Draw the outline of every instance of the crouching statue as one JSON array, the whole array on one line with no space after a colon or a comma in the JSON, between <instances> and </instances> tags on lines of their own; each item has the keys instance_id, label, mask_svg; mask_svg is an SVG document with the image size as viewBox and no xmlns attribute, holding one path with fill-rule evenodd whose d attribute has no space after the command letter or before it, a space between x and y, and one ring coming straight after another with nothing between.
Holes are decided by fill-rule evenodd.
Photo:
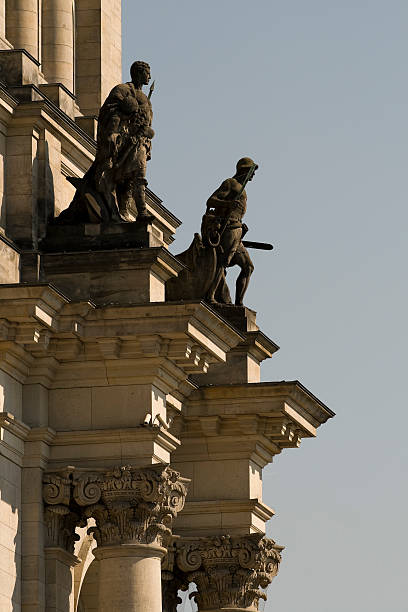
<instances>
[{"instance_id":1,"label":"crouching statue","mask_svg":"<svg viewBox=\"0 0 408 612\"><path fill-rule=\"evenodd\" d=\"M110 222L117 222L134 220L135 216L140 217L147 216L145 200L146 174L146 165L151 156L151 140L155 134L152 128L152 107L150 99L154 87L151 87L148 97L142 90L143 85L148 85L150 78L150 66L144 62L138 61L131 66L131 82L118 85L113 88L100 110L98 119L97 146L95 160L82 179L73 177L68 179L78 189L68 209L62 212L55 223L68 224Z\"/></svg>"},{"instance_id":2,"label":"crouching statue","mask_svg":"<svg viewBox=\"0 0 408 612\"><path fill-rule=\"evenodd\" d=\"M168 281L166 287L166 299L172 301L194 299L204 299L210 303L232 304L232 302L226 280L226 269L236 265L241 269L236 282L235 305L241 305L254 268L246 246L265 249L269 249L273 246L266 244L241 241L248 229L243 220L247 205L246 185L253 178L258 165L249 158L245 157L238 161L235 175L231 178L227 178L208 199L206 211L202 219L201 234L195 234L193 242L187 250L176 256L186 267L177 278Z\"/></svg>"}]
</instances>

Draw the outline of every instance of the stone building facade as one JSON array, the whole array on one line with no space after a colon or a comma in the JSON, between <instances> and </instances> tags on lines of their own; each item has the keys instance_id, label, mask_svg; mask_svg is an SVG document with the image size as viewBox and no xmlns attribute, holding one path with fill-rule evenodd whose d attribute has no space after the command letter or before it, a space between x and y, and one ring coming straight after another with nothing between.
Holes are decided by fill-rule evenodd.
<instances>
[{"instance_id":1,"label":"stone building facade","mask_svg":"<svg viewBox=\"0 0 408 612\"><path fill-rule=\"evenodd\" d=\"M302 438L315 436L317 428L334 414L297 381L260 383L260 364L279 348L258 329L254 312L244 307L218 308L202 302L167 302L165 296L165 281L178 275L183 266L168 250L180 222L151 190L146 193L151 220L138 227L139 248L56 248L46 248L47 223L71 202L75 188L65 177L82 177L95 156L96 115L109 90L121 80L121 0L0 0L0 479L0 610L6 612L177 611L178 592L195 583L198 611L257 610L265 590L279 569L282 547L264 536L266 523L274 512L262 499L262 470L282 449L298 447ZM83 227L86 237L96 236L97 226Z\"/></svg>"}]
</instances>

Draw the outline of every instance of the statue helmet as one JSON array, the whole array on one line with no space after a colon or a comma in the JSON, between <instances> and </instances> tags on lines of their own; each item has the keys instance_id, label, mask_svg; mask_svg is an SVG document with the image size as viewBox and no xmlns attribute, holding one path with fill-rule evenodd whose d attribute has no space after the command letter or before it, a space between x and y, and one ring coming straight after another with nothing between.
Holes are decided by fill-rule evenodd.
<instances>
[{"instance_id":1,"label":"statue helmet","mask_svg":"<svg viewBox=\"0 0 408 612\"><path fill-rule=\"evenodd\" d=\"M250 168L254 165L255 165L255 170L258 169L258 166L251 158L247 157L243 157L237 162L236 167L237 174L240 174L244 172L248 172Z\"/></svg>"}]
</instances>

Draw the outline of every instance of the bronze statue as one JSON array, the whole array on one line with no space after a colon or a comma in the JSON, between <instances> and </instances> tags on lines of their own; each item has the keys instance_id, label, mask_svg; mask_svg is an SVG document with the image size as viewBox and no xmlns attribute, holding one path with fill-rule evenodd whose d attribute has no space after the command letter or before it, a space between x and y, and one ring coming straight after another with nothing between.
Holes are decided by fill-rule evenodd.
<instances>
[{"instance_id":1,"label":"bronze statue","mask_svg":"<svg viewBox=\"0 0 408 612\"><path fill-rule=\"evenodd\" d=\"M258 165L246 156L238 161L235 175L231 178L226 179L207 201L207 209L202 219L201 234L196 233L193 242L187 250L176 256L186 267L177 278L171 279L166 283L166 298L171 301L194 299L204 299L210 303L232 304L226 280L226 269L235 265L241 268L236 284L235 305L241 306L254 268L246 247L271 250L273 245L241 240L248 230L243 220L247 205L246 184L253 178Z\"/></svg>"},{"instance_id":2,"label":"bronze statue","mask_svg":"<svg viewBox=\"0 0 408 612\"><path fill-rule=\"evenodd\" d=\"M97 146L95 160L82 179L72 178L68 179L78 189L70 206L57 217L57 223L90 223L130 221L136 213L138 217L148 216L145 203L146 165L151 156L151 140L155 134L151 126L153 113L150 99L153 85L148 96L141 89L150 82L150 67L146 62L137 61L131 65L131 82L120 84L113 88L100 110L98 119Z\"/></svg>"}]
</instances>

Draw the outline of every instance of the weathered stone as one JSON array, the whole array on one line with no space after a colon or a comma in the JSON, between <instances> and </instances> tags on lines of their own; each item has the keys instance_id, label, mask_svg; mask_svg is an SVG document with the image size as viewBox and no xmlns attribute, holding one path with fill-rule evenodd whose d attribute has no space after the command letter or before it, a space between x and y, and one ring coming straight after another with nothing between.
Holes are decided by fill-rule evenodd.
<instances>
[{"instance_id":1,"label":"weathered stone","mask_svg":"<svg viewBox=\"0 0 408 612\"><path fill-rule=\"evenodd\" d=\"M26 49L20 48L14 49L0 51L0 79L9 86L30 85L37 85L43 82L39 68L40 64Z\"/></svg>"},{"instance_id":2,"label":"weathered stone","mask_svg":"<svg viewBox=\"0 0 408 612\"><path fill-rule=\"evenodd\" d=\"M232 304L226 280L226 269L237 264L241 269L236 284L235 304L241 307L253 270L253 266L247 250L241 241L248 228L242 221L246 208L247 196L244 187L253 177L258 166L249 158L243 158L237 162L236 174L232 178L226 179L216 191L208 199L206 212L202 218L201 235L195 234L193 241L189 248L176 257L187 267L178 277L167 284L167 300L172 301L183 299L205 299L210 303Z\"/></svg>"},{"instance_id":3,"label":"weathered stone","mask_svg":"<svg viewBox=\"0 0 408 612\"><path fill-rule=\"evenodd\" d=\"M74 119L76 110L75 97L70 90L61 83L52 83L48 84L43 84L39 85L40 91L56 105L63 112L72 119Z\"/></svg>"},{"instance_id":4,"label":"weathered stone","mask_svg":"<svg viewBox=\"0 0 408 612\"><path fill-rule=\"evenodd\" d=\"M241 301L252 266L241 250L245 201L241 180L249 160L241 161L238 173L210 197L201 232L181 263L167 251L180 222L145 185L145 167L149 155L151 106L141 87L148 77L146 64L139 64L133 82L114 87L121 79L120 36L120 0L0 0L0 52L1 87L0 166L1 286L0 338L1 554L0 608L65 612L84 609L162 612L161 591L166 612L176 612L178 594L196 574L201 609L251 611L279 564L279 547L260 543L272 510L262 500L262 468L285 448L297 448L302 437L311 436L333 414L297 383L259 384L259 363L278 348L258 330L253 311L231 304L225 280L225 267L234 262L243 268L235 301ZM189 268L176 286L173 303L165 302L165 283L173 290L171 278L183 270L183 264ZM52 224L78 191L76 203L61 219L74 219L75 226ZM184 507L187 483L178 472L192 479L191 492ZM194 566L196 552L201 558L199 567Z\"/></svg>"},{"instance_id":5,"label":"weathered stone","mask_svg":"<svg viewBox=\"0 0 408 612\"><path fill-rule=\"evenodd\" d=\"M69 208L58 217L57 223L64 224L112 222L129 221L148 215L145 197L146 177L146 163L150 159L151 141L155 133L151 127L152 111L150 96L146 96L142 90L143 85L148 85L150 78L150 67L145 62L134 62L131 68L131 82L115 86L99 112L96 155L95 160L83 178L76 182L77 192Z\"/></svg>"},{"instance_id":6,"label":"weathered stone","mask_svg":"<svg viewBox=\"0 0 408 612\"><path fill-rule=\"evenodd\" d=\"M176 543L177 551L177 565L180 570L185 573L187 582L194 582L197 586L197 590L193 595L198 606L199 612L232 609L257 611L260 598L266 600L266 595L264 590L278 573L283 547L276 544L273 540L265 538L259 534L238 537L228 535L205 538L201 538L195 541L189 541L181 540Z\"/></svg>"},{"instance_id":7,"label":"weathered stone","mask_svg":"<svg viewBox=\"0 0 408 612\"><path fill-rule=\"evenodd\" d=\"M130 466L117 467L110 470L98 469L92 470L69 467L58 472L44 474L43 495L48 536L47 546L63 548L69 552L74 552L75 526L84 526L89 518L95 518L96 526L90 528L99 546L114 546L122 544L165 545L169 541L173 519L183 508L187 491L189 480L181 477L179 473L164 465L159 465L146 468L137 468Z\"/></svg>"},{"instance_id":8,"label":"weathered stone","mask_svg":"<svg viewBox=\"0 0 408 612\"><path fill-rule=\"evenodd\" d=\"M78 252L44 253L41 259L42 278L53 283L65 294L77 300L92 300L97 306L110 303L123 304L131 304L153 302L165 302L165 282L180 271L181 265L165 248L157 246L148 248L123 248L107 251L101 250L93 251L84 249ZM132 231L128 233L129 241L148 238L150 234ZM126 245L126 234L108 234L107 239L117 243L124 235ZM83 238L82 245L89 237L89 243L99 238L91 235ZM138 229L136 224L123 224L126 229ZM117 228L122 229L122 224L118 224Z\"/></svg>"}]
</instances>

